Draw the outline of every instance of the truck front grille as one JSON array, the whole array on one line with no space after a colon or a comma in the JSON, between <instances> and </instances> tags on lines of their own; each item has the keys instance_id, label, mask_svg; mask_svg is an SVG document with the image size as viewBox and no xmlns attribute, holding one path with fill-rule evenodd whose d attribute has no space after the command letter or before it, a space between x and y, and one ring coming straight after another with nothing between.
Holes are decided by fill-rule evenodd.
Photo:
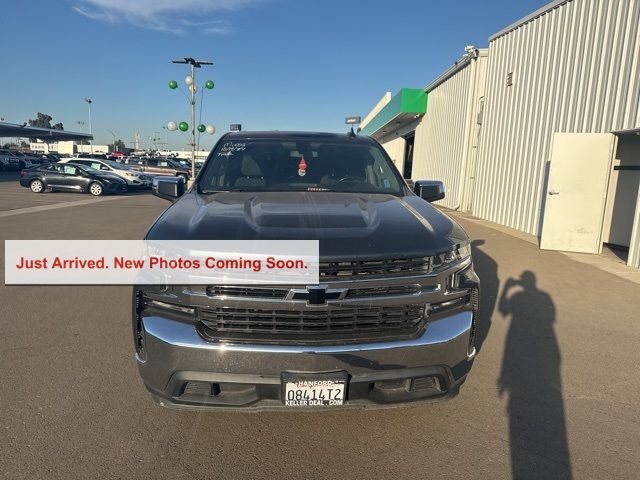
<instances>
[{"instance_id":1,"label":"truck front grille","mask_svg":"<svg viewBox=\"0 0 640 480\"><path fill-rule=\"evenodd\" d=\"M291 288L300 288L300 286L286 287L273 286L275 287L253 286L212 286L206 287L206 296L214 298L243 299L264 299L285 300ZM416 284L395 285L394 284L381 286L371 287L365 287L359 286L349 289L345 295L346 299L380 297L388 297L398 295L414 295L421 292L421 286ZM190 293L193 288L189 288L185 293Z\"/></svg>"},{"instance_id":2,"label":"truck front grille","mask_svg":"<svg viewBox=\"0 0 640 480\"><path fill-rule=\"evenodd\" d=\"M213 297L235 297L258 298L284 299L289 290L288 288L268 287L242 286L211 286L206 288L206 295Z\"/></svg>"},{"instance_id":3,"label":"truck front grille","mask_svg":"<svg viewBox=\"0 0 640 480\"><path fill-rule=\"evenodd\" d=\"M224 340L247 339L270 342L275 339L281 342L308 342L337 340L346 341L350 340L359 341L369 338L373 339L382 336L412 335L421 329L424 321L425 306L421 303L412 305L388 306L369 308L338 308L318 310L299 310L244 309L223 307L211 309L200 309L200 322L206 335L211 338Z\"/></svg>"},{"instance_id":4,"label":"truck front grille","mask_svg":"<svg viewBox=\"0 0 640 480\"><path fill-rule=\"evenodd\" d=\"M331 262L320 262L320 279L352 277L358 277L384 275L387 276L413 274L429 274L433 269L435 261L435 257L421 257L419 258L409 258L361 261Z\"/></svg>"}]
</instances>

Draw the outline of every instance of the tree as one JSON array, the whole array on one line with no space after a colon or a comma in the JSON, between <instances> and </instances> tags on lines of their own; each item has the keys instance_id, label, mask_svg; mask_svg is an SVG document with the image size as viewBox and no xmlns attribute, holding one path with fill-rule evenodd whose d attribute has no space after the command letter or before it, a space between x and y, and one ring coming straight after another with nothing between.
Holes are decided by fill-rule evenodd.
<instances>
[{"instance_id":1,"label":"tree","mask_svg":"<svg viewBox=\"0 0 640 480\"><path fill-rule=\"evenodd\" d=\"M51 124L52 116L44 113L38 112L35 119L29 119L28 122L29 126L42 128L46 128L60 130L64 130L63 123L58 123L52 126Z\"/></svg>"},{"instance_id":2,"label":"tree","mask_svg":"<svg viewBox=\"0 0 640 480\"><path fill-rule=\"evenodd\" d=\"M119 139L114 142L114 143L109 145L109 149L110 148L112 152L118 151L122 151L127 148L126 147L124 142L120 139Z\"/></svg>"},{"instance_id":3,"label":"tree","mask_svg":"<svg viewBox=\"0 0 640 480\"><path fill-rule=\"evenodd\" d=\"M28 119L28 124L33 127L46 128L51 128L51 124L52 116L39 112L38 111L36 119Z\"/></svg>"}]
</instances>

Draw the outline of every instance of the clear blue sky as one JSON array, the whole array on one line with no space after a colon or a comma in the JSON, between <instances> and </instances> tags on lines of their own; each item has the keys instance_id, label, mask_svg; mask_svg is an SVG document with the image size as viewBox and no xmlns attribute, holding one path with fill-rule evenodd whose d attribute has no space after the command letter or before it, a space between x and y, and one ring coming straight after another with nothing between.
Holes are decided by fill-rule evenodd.
<instances>
[{"instance_id":1,"label":"clear blue sky","mask_svg":"<svg viewBox=\"0 0 640 480\"><path fill-rule=\"evenodd\" d=\"M27 0L2 3L2 32L0 116L11 122L20 123L34 117L38 111L48 113L70 130L88 130L88 109L82 98L93 97L93 130L97 143L112 142L108 128L130 145L135 132L140 132L146 147L150 136L169 121L188 121L188 105L184 95L167 87L168 80L176 79L184 89L185 66L170 64L172 58L188 56L213 60L216 65L199 70L199 85L211 78L217 87L204 95L203 124L214 124L220 133L227 131L229 123L242 123L245 129L280 129L345 131L344 116L365 115L386 90L395 92L402 87L423 87L462 55L465 45L487 46L488 36L547 3L542 0L397 0L393 1L297 0ZM177 132L168 134L171 148L185 147L189 140ZM204 137L200 145L210 149L219 134Z\"/></svg>"}]
</instances>

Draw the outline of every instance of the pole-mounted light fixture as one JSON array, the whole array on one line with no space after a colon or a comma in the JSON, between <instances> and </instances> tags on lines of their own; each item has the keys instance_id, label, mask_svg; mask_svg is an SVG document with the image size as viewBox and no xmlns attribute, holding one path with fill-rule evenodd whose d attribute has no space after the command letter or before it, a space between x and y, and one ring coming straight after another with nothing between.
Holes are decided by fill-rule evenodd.
<instances>
[{"instance_id":1,"label":"pole-mounted light fixture","mask_svg":"<svg viewBox=\"0 0 640 480\"><path fill-rule=\"evenodd\" d=\"M202 124L195 126L196 111L195 101L198 88L196 82L195 69L200 68L204 65L213 65L213 62L205 60L197 60L191 57L184 57L181 59L172 60L172 63L179 64L186 64L190 65L190 74L185 77L185 83L189 92L189 98L191 114L191 122L190 126L187 122L181 122L177 123L173 121L168 122L166 128L170 131L174 131L179 130L183 132L191 130L191 160L192 178L195 178L195 163L196 141L196 130L200 133L206 133L211 134L215 133L215 127L211 125L206 126ZM169 88L173 90L178 89L178 83L175 79L168 82ZM204 89L213 89L215 84L212 80L207 80L204 85ZM201 95L205 94L203 89Z\"/></svg>"}]
</instances>

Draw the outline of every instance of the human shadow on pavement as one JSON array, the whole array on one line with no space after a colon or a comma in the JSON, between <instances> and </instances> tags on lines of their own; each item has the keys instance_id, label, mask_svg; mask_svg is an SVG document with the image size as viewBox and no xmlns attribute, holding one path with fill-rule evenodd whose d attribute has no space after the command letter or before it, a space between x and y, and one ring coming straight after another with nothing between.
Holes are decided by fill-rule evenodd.
<instances>
[{"instance_id":1,"label":"human shadow on pavement","mask_svg":"<svg viewBox=\"0 0 640 480\"><path fill-rule=\"evenodd\" d=\"M480 296L475 343L476 350L479 352L488 335L491 325L492 317L499 290L499 279L497 273L497 264L495 260L479 248L486 243L484 240L474 240L472 243L472 251L474 268L480 279Z\"/></svg>"},{"instance_id":2,"label":"human shadow on pavement","mask_svg":"<svg viewBox=\"0 0 640 480\"><path fill-rule=\"evenodd\" d=\"M525 270L518 279L510 278L505 282L498 306L500 313L511 318L505 345L501 374L498 381L499 393L508 395L509 432L511 455L512 479L550 479L563 480L572 478L571 464L567 436L560 370L561 362L560 350L554 329L555 307L550 295L537 287L535 273Z\"/></svg>"}]
</instances>

